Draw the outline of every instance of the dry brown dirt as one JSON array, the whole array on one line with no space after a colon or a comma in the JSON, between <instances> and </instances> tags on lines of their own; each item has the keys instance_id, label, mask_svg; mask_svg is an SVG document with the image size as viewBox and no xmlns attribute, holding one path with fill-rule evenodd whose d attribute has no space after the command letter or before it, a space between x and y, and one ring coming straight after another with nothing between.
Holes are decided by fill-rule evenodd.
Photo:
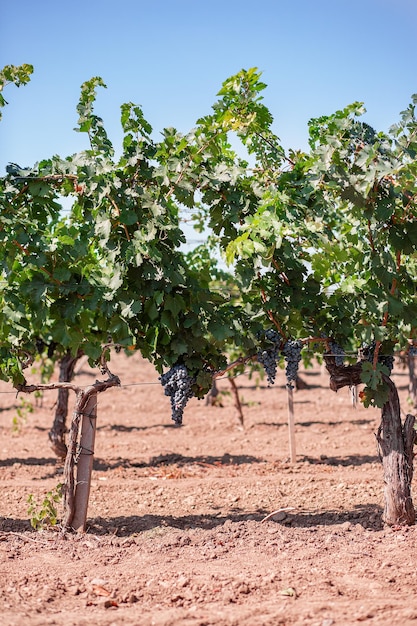
<instances>
[{"instance_id":1,"label":"dry brown dirt","mask_svg":"<svg viewBox=\"0 0 417 626\"><path fill-rule=\"evenodd\" d=\"M244 428L239 422L227 379L219 381L223 408L209 406L203 401L192 400L186 409L183 428L175 428L170 418L169 403L152 367L138 356L114 355L110 369L121 377L122 389L112 388L99 395L96 451L86 534L62 536L57 528L34 532L30 525L27 499L31 493L38 503L62 478L62 467L50 450L47 434L52 422L56 392L48 391L30 414L17 416L22 397L16 398L9 385L0 383L0 479L1 625L6 626L65 625L132 626L287 625L334 626L356 624L400 625L417 624L416 527L392 530L381 523L383 499L382 469L374 440L380 411L352 405L349 389L335 394L328 389L328 377L319 367L300 372L310 388L295 393L297 464L288 462L287 396L281 371L273 388L242 376L236 379L244 409ZM407 372L394 370L403 409L407 413ZM87 384L100 375L83 365L77 376L78 384Z\"/></svg>"}]
</instances>

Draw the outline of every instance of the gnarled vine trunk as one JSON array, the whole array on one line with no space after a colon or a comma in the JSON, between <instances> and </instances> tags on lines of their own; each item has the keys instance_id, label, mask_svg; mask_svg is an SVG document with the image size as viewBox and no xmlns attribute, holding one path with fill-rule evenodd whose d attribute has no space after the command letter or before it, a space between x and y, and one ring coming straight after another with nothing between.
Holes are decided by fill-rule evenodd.
<instances>
[{"instance_id":1,"label":"gnarled vine trunk","mask_svg":"<svg viewBox=\"0 0 417 626\"><path fill-rule=\"evenodd\" d=\"M376 435L383 467L384 487L384 506L383 521L390 526L405 525L413 525L417 519L411 496L411 484L413 473L413 448L416 436L414 428L415 419L414 415L407 415L405 422L401 422L400 404L397 390L395 385L389 377L384 376L384 380L389 390L389 396L381 411L381 422ZM351 366L336 367L333 357L325 356L326 366L330 374L330 388L334 391L346 386L352 387L361 384L361 362Z\"/></svg>"},{"instance_id":2,"label":"gnarled vine trunk","mask_svg":"<svg viewBox=\"0 0 417 626\"><path fill-rule=\"evenodd\" d=\"M97 407L97 394L111 387L120 386L120 379L109 371L105 362L103 351L101 369L103 374L107 372L108 376L107 380L101 381L97 380L94 384L84 388L78 387L69 382L60 382L41 384L20 384L15 386L18 392L32 393L40 390L64 388L76 392L76 399L69 434L69 442L64 467L62 492L64 508L62 527L64 532L72 529L81 532L85 531L92 473L96 427Z\"/></svg>"},{"instance_id":3,"label":"gnarled vine trunk","mask_svg":"<svg viewBox=\"0 0 417 626\"><path fill-rule=\"evenodd\" d=\"M392 380L387 377L385 381L389 388L389 397L382 409L381 422L377 434L377 439L381 454L384 471L384 487L385 503L383 519L388 525L411 525L415 523L416 516L411 496L411 484L413 472L413 447L416 434L414 428L415 416L408 414L403 426L401 420L399 399L397 390Z\"/></svg>"},{"instance_id":4,"label":"gnarled vine trunk","mask_svg":"<svg viewBox=\"0 0 417 626\"><path fill-rule=\"evenodd\" d=\"M67 453L67 447L65 441L65 435L67 431L66 420L68 413L68 409L69 389L60 387L58 391L57 403L54 420L52 427L48 434L52 449L58 458L64 460ZM69 352L59 361L59 382L70 382L73 380L75 367L77 362L82 355L80 351L75 357Z\"/></svg>"}]
</instances>

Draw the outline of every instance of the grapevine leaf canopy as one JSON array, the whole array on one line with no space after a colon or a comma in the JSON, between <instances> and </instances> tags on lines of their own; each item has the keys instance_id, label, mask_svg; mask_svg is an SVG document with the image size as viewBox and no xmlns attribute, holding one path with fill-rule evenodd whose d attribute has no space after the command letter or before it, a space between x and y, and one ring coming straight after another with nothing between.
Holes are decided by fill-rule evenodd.
<instances>
[{"instance_id":1,"label":"grapevine leaf canopy","mask_svg":"<svg viewBox=\"0 0 417 626\"><path fill-rule=\"evenodd\" d=\"M8 104L3 95L4 87L9 84L13 84L19 87L26 84L30 81L30 77L33 72L33 66L29 64L24 64L20 66L6 65L0 72L0 121L2 117L2 113L1 109Z\"/></svg>"},{"instance_id":2,"label":"grapevine leaf canopy","mask_svg":"<svg viewBox=\"0 0 417 626\"><path fill-rule=\"evenodd\" d=\"M377 132L359 119L365 110L361 103L355 103L332 115L310 121L310 153L290 151L287 155L272 130L272 118L265 109L259 94L264 87L255 73L242 71L224 83L212 117L201 120L203 124L237 133L255 161L253 167L220 185L210 185L205 194L209 224L218 234L227 259L235 264L236 276L252 305L257 291L259 305L274 314L287 335L298 337L334 336L346 349L357 351L358 347L376 342L378 354L391 354L394 346L405 348L414 337L417 315L415 279L416 273L416 138L415 95L407 110L401 114L401 121L387 133ZM386 397L382 391L384 367L376 357L373 376L367 380L368 402L381 405ZM218 229L219 212L230 226ZM240 193L246 198L237 205L229 200Z\"/></svg>"},{"instance_id":3,"label":"grapevine leaf canopy","mask_svg":"<svg viewBox=\"0 0 417 626\"><path fill-rule=\"evenodd\" d=\"M94 361L107 335L122 345L136 347L160 369L182 362L199 379L198 395L209 388L211 374L225 365L225 355L232 350L256 354L259 331L273 325L284 340L299 340L323 352L331 337L349 353L374 344L373 362L363 370L367 404L383 404L386 367L380 358L408 345L416 336L417 305L415 284L417 236L416 201L416 96L389 132L378 132L360 119L365 107L356 102L333 114L309 121L309 151L285 150L273 129L274 118L261 99L265 85L255 67L225 80L210 114L200 118L186 136L167 126L157 142L140 106L130 103L121 105L121 122L124 135L121 155L117 160L102 119L93 112L97 88L106 86L98 76L82 84L77 131L89 134L90 149L64 158L55 156L28 168L10 164L0 183L2 214L2 308L0 319L2 378L21 378L19 364L39 338L46 343L55 342L64 350L82 350ZM189 257L180 250L185 238L180 223L185 210L198 225L211 233L208 242ZM7 82L26 83L32 70L28 65L25 70L3 70L0 88ZM221 276L209 250L218 247L232 269ZM60 198L69 195L73 202L69 215L63 215ZM230 138L234 134L242 142L242 150L232 150Z\"/></svg>"},{"instance_id":4,"label":"grapevine leaf canopy","mask_svg":"<svg viewBox=\"0 0 417 626\"><path fill-rule=\"evenodd\" d=\"M79 132L89 133L90 149L67 158L53 157L26 168L11 164L1 182L2 208L2 310L0 314L2 345L2 377L20 383L22 378L21 366L24 355L33 354L34 346L56 344L61 351L77 353L80 349L93 360L97 359L108 337L120 344L138 349L161 370L181 360L193 372L206 371L206 377L199 376L200 394L211 386L211 371L225 364L224 343L236 334L236 321L242 315L222 293L210 291L210 272L205 276L188 265L179 247L185 240L179 224L180 204L190 200L190 183L180 174L192 156L193 147L173 131L167 131L159 145L150 138L151 129L140 108L132 104L122 105L121 123L125 134L122 155L117 162L102 121L93 111L96 88L104 85L101 79L95 78L82 84L79 106ZM73 197L70 215L63 215L60 200L61 195Z\"/></svg>"}]
</instances>

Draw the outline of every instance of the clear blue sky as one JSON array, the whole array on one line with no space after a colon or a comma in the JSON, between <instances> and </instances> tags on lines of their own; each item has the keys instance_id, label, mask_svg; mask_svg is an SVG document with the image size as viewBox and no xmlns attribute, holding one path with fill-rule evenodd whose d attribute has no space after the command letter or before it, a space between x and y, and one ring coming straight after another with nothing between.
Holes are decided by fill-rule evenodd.
<instances>
[{"instance_id":1,"label":"clear blue sky","mask_svg":"<svg viewBox=\"0 0 417 626\"><path fill-rule=\"evenodd\" d=\"M380 130L387 130L417 91L417 0L250 0L90 0L65 2L45 0L21 0L2 4L0 31L0 65L32 63L35 71L30 84L22 88L9 87L4 94L9 103L0 124L0 176L9 161L25 166L56 154L66 156L87 147L85 136L73 132L77 120L76 107L81 83L93 76L100 75L109 88L99 92L96 113L102 117L117 151L121 136L119 122L120 104L132 101L143 106L145 115L157 134L163 127L174 126L186 133L198 118L209 111L223 80L243 68L259 67L268 86L264 101L275 117L274 129L286 147L305 148L309 118L330 113L356 100L363 101L368 111L364 119Z\"/></svg>"}]
</instances>

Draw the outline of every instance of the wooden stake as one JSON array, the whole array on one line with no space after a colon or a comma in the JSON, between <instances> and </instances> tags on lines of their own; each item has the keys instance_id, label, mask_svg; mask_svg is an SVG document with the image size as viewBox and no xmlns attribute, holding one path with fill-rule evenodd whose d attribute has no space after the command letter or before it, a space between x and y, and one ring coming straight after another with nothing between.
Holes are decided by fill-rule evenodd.
<instances>
[{"instance_id":1,"label":"wooden stake","mask_svg":"<svg viewBox=\"0 0 417 626\"><path fill-rule=\"evenodd\" d=\"M288 403L288 421L289 437L289 441L290 459L291 463L296 463L296 452L295 429L294 409L293 396L293 389L287 385Z\"/></svg>"},{"instance_id":2,"label":"wooden stake","mask_svg":"<svg viewBox=\"0 0 417 626\"><path fill-rule=\"evenodd\" d=\"M70 526L77 532L85 532L86 528L87 513L91 483L91 479L93 466L96 429L97 407L97 393L92 393L88 399L83 411L81 427L80 443L78 456L76 481L74 501L74 516Z\"/></svg>"}]
</instances>

